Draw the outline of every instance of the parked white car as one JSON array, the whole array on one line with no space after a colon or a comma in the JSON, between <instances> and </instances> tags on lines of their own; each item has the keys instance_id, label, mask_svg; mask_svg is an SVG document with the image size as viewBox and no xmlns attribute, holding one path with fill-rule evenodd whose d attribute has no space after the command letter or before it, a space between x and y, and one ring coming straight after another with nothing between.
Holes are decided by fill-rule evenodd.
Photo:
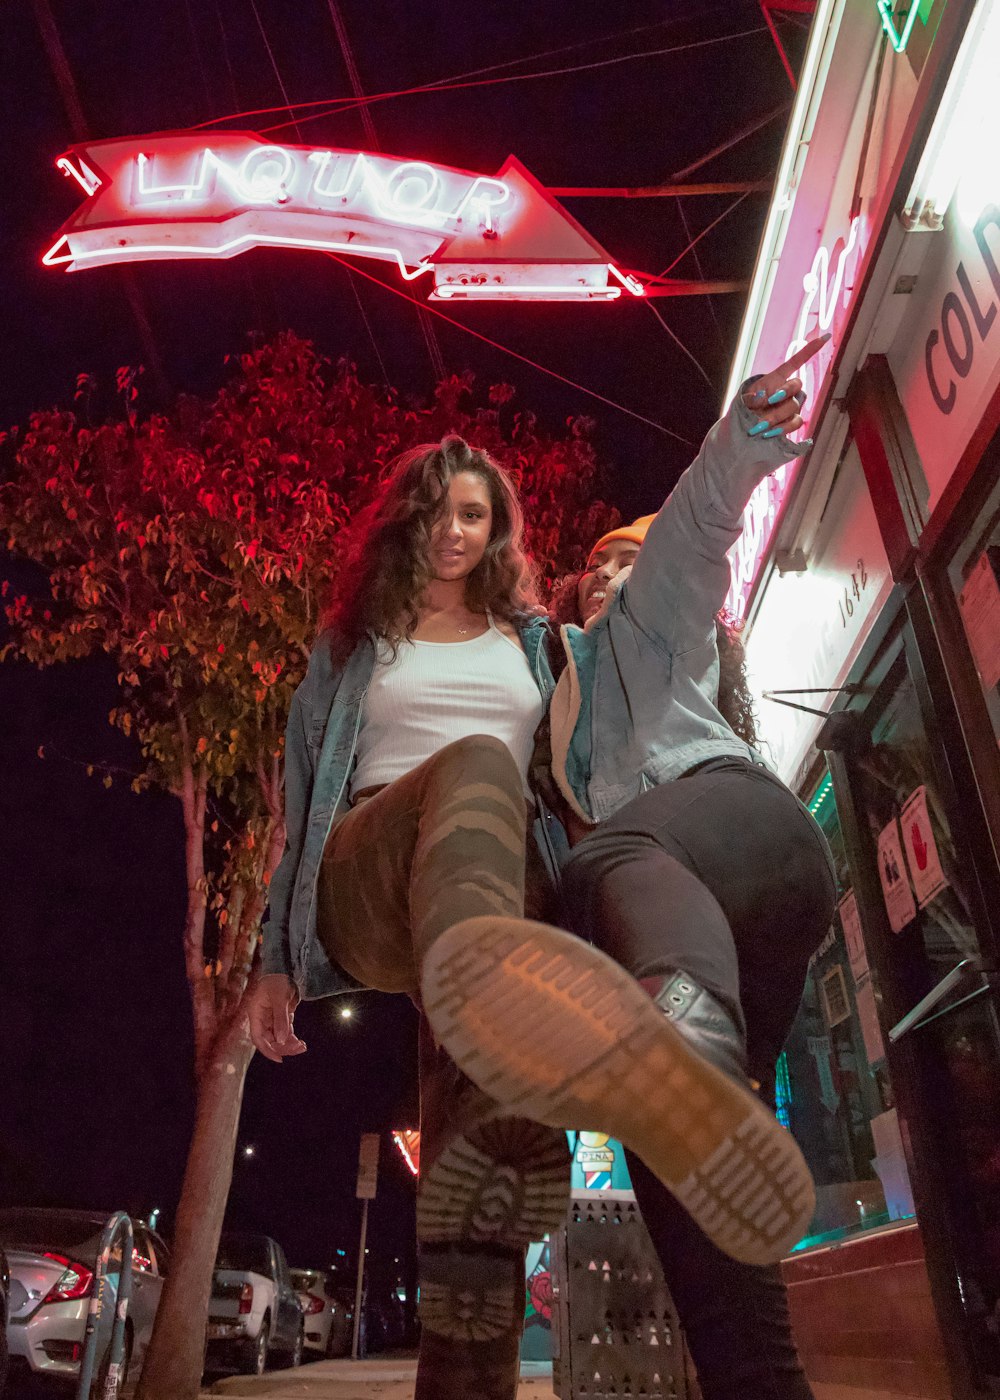
<instances>
[{"instance_id":1,"label":"parked white car","mask_svg":"<svg viewBox=\"0 0 1000 1400\"><path fill-rule=\"evenodd\" d=\"M26 1374L74 1385L78 1378L101 1235L110 1213L39 1208L0 1209L0 1244L6 1252L10 1274L9 1321L7 1331L12 1383ZM131 1299L126 1326L126 1372L134 1378L140 1372L158 1305L169 1253L160 1238L141 1221L133 1220L134 1243ZM103 1308L99 1326L95 1372L100 1394L108 1361L114 1311L113 1292ZM107 1276L112 1289L116 1289L120 1269L120 1255L116 1265L113 1257Z\"/></svg>"},{"instance_id":2,"label":"parked white car","mask_svg":"<svg viewBox=\"0 0 1000 1400\"><path fill-rule=\"evenodd\" d=\"M351 1354L353 1335L353 1297L345 1286L337 1290L325 1270L291 1269L291 1278L303 1309L305 1325L305 1346L307 1350L328 1357L341 1357Z\"/></svg>"}]
</instances>

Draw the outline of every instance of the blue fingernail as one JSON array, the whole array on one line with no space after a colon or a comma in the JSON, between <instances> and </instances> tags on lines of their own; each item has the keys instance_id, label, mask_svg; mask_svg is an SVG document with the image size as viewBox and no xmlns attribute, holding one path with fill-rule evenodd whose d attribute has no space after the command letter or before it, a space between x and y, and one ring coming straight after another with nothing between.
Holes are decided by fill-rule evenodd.
<instances>
[{"instance_id":1,"label":"blue fingernail","mask_svg":"<svg viewBox=\"0 0 1000 1400\"><path fill-rule=\"evenodd\" d=\"M765 393L764 388L759 388L754 392L753 399L755 402L759 402L764 399Z\"/></svg>"},{"instance_id":2,"label":"blue fingernail","mask_svg":"<svg viewBox=\"0 0 1000 1400\"><path fill-rule=\"evenodd\" d=\"M769 425L767 419L762 419L753 427L748 430L748 435L755 436L765 432Z\"/></svg>"},{"instance_id":3,"label":"blue fingernail","mask_svg":"<svg viewBox=\"0 0 1000 1400\"><path fill-rule=\"evenodd\" d=\"M783 428L777 427L763 434L764 438L772 438L782 436L784 432Z\"/></svg>"},{"instance_id":4,"label":"blue fingernail","mask_svg":"<svg viewBox=\"0 0 1000 1400\"><path fill-rule=\"evenodd\" d=\"M781 402L787 398L787 391L783 389L777 391L769 397L767 401L769 405L775 405Z\"/></svg>"}]
</instances>

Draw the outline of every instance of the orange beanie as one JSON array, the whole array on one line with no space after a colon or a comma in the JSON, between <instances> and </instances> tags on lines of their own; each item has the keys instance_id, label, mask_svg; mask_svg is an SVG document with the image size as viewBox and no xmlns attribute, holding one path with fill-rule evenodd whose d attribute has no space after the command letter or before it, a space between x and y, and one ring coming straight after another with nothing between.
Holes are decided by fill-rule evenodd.
<instances>
[{"instance_id":1,"label":"orange beanie","mask_svg":"<svg viewBox=\"0 0 1000 1400\"><path fill-rule=\"evenodd\" d=\"M655 513L637 518L632 524L620 526L604 534L594 545L588 555L588 560L605 545L616 540L624 540L641 545L652 522L655 518Z\"/></svg>"}]
</instances>

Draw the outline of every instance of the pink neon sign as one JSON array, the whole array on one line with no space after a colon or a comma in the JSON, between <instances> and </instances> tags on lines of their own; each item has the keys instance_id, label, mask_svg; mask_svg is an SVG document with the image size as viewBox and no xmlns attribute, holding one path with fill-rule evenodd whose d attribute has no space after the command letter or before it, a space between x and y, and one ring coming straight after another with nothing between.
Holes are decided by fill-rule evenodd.
<instances>
[{"instance_id":1,"label":"pink neon sign","mask_svg":"<svg viewBox=\"0 0 1000 1400\"><path fill-rule=\"evenodd\" d=\"M802 348L811 337L836 328L850 302L855 287L848 273L856 267L864 230L863 219L858 215L851 222L846 238L836 240L833 253L824 243L817 249L809 271L802 280L803 299L799 308L794 334L786 349L786 358ZM734 617L743 618L755 580L767 554L784 500L792 481L794 465L794 461L785 464L758 485L747 504L742 533L731 555L731 583L725 606ZM813 402L833 359L835 346L832 340L799 372L809 401Z\"/></svg>"},{"instance_id":2,"label":"pink neon sign","mask_svg":"<svg viewBox=\"0 0 1000 1400\"><path fill-rule=\"evenodd\" d=\"M433 299L609 300L645 294L640 282L620 272L601 248L512 156L494 177L429 163L351 150L277 145L243 132L179 133L87 143L71 148L56 164L83 189L86 200L63 226L42 262L72 271L119 262L187 258L228 258L258 246L305 248L394 262L408 282L430 275Z\"/></svg>"}]
</instances>

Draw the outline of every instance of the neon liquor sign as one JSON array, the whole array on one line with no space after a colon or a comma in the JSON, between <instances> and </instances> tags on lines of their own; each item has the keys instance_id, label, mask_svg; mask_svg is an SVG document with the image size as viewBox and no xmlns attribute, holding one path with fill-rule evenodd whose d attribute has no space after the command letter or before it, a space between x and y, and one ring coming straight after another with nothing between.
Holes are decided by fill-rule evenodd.
<instances>
[{"instance_id":1,"label":"neon liquor sign","mask_svg":"<svg viewBox=\"0 0 1000 1400\"><path fill-rule=\"evenodd\" d=\"M56 165L81 186L87 200L65 223L41 261L71 271L122 262L169 259L228 258L260 245L307 249L394 262L405 281L430 277L432 299L615 300L624 294L643 296L642 284L617 269L606 253L512 156L495 177L433 164L352 150L275 145L246 132L181 133L80 144L61 157Z\"/></svg>"},{"instance_id":2,"label":"neon liquor sign","mask_svg":"<svg viewBox=\"0 0 1000 1400\"><path fill-rule=\"evenodd\" d=\"M846 285L850 261L857 251L862 231L862 216L852 218L847 237L834 254L824 243L817 249L809 271L802 280L803 297L793 336L786 349L785 358L793 356L811 337L833 329L839 309L847 309L854 287ZM735 617L742 618L754 583L773 536L779 513L792 479L792 461L782 465L754 489L746 508L743 531L731 555L731 581L725 607ZM824 347L799 373L807 396L812 399L833 356L833 344Z\"/></svg>"}]
</instances>

